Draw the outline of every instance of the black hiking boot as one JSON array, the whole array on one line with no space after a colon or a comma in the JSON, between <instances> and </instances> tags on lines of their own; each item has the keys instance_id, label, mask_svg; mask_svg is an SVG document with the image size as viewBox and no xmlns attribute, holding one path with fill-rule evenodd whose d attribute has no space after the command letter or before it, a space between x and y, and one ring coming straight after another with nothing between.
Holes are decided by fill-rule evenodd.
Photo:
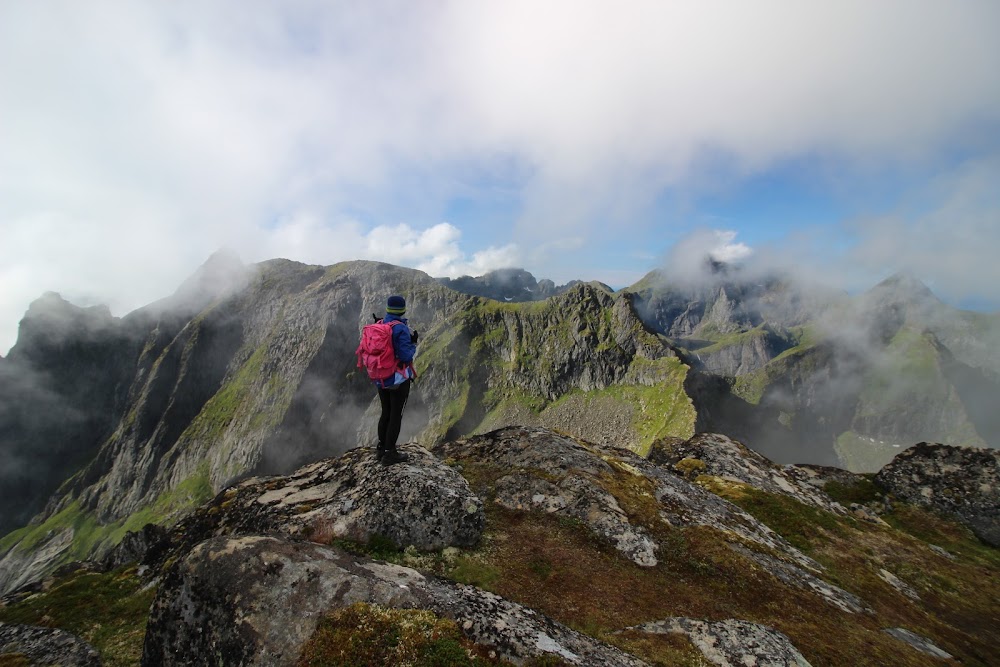
<instances>
[{"instance_id":1,"label":"black hiking boot","mask_svg":"<svg viewBox=\"0 0 1000 667\"><path fill-rule=\"evenodd\" d=\"M386 449L380 461L382 465L386 465L387 466L408 461L409 457L407 454L400 452L394 447L392 448L386 448Z\"/></svg>"},{"instance_id":2,"label":"black hiking boot","mask_svg":"<svg viewBox=\"0 0 1000 667\"><path fill-rule=\"evenodd\" d=\"M383 458L385 454L385 447L382 443L378 443L376 449L375 458L376 462L380 462Z\"/></svg>"}]
</instances>

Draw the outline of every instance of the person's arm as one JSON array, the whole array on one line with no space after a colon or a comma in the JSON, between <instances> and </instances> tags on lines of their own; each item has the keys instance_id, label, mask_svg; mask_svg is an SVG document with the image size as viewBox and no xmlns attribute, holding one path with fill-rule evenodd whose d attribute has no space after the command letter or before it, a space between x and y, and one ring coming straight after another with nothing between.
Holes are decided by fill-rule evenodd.
<instances>
[{"instance_id":1,"label":"person's arm","mask_svg":"<svg viewBox=\"0 0 1000 667\"><path fill-rule=\"evenodd\" d=\"M409 328L405 325L394 327L395 331L394 340L397 359L402 363L407 364L412 362L416 351L416 346L411 338Z\"/></svg>"}]
</instances>

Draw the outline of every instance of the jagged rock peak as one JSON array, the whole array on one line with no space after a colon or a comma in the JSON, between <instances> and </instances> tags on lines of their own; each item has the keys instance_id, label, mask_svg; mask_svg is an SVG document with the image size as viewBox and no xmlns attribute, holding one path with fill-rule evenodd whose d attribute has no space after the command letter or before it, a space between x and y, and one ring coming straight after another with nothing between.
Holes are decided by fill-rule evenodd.
<instances>
[{"instance_id":1,"label":"jagged rock peak","mask_svg":"<svg viewBox=\"0 0 1000 667\"><path fill-rule=\"evenodd\" d=\"M464 275L454 279L446 277L436 278L438 282L451 289L469 295L485 297L499 301L514 302L536 301L563 293L582 281L576 280L558 286L550 279L537 280L530 272L521 268L503 268L488 272L478 277Z\"/></svg>"},{"instance_id":2,"label":"jagged rock peak","mask_svg":"<svg viewBox=\"0 0 1000 667\"><path fill-rule=\"evenodd\" d=\"M930 297L934 297L933 292L919 279L911 274L905 273L895 273L879 283L870 291L875 292L880 292L891 293L901 298L910 299L922 299Z\"/></svg>"},{"instance_id":3,"label":"jagged rock peak","mask_svg":"<svg viewBox=\"0 0 1000 667\"><path fill-rule=\"evenodd\" d=\"M922 442L900 453L876 475L875 481L898 498L953 516L966 525L983 541L995 547L1000 547L1000 450L962 447Z\"/></svg>"},{"instance_id":4,"label":"jagged rock peak","mask_svg":"<svg viewBox=\"0 0 1000 667\"><path fill-rule=\"evenodd\" d=\"M49 291L31 303L20 323L17 342L10 352L10 358L15 359L26 353L41 353L45 349L70 338L82 342L90 342L101 339L114 329L119 320L113 317L107 305L97 305L86 307L76 306L55 292Z\"/></svg>"},{"instance_id":5,"label":"jagged rock peak","mask_svg":"<svg viewBox=\"0 0 1000 667\"><path fill-rule=\"evenodd\" d=\"M239 289L246 283L248 268L234 251L227 249L222 249L212 254L175 292L173 299L192 304L197 310L218 298L229 294Z\"/></svg>"}]
</instances>

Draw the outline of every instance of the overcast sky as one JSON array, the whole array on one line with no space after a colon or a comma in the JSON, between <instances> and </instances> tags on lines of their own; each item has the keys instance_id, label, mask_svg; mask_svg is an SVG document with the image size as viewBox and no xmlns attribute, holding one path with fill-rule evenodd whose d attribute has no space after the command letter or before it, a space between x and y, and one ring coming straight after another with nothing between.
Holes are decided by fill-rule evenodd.
<instances>
[{"instance_id":1,"label":"overcast sky","mask_svg":"<svg viewBox=\"0 0 1000 667\"><path fill-rule=\"evenodd\" d=\"M700 253L799 270L844 289L862 289L895 270L911 271L952 303L996 310L1000 305L1000 7L996 0L674 1L517 0L434 2L233 1L151 2L4 0L0 4L0 354L13 345L18 321L32 299L51 289L79 304L108 303L117 316L170 293L215 250L228 246L248 262L280 257L320 264L369 257L451 276L522 265L538 277L596 279L624 287L655 267Z\"/></svg>"}]
</instances>

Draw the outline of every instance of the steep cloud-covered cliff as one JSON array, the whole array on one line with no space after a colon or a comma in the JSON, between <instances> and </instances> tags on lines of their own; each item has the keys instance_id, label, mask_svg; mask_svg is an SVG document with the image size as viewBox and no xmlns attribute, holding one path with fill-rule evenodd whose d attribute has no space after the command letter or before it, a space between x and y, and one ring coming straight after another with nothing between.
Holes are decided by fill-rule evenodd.
<instances>
[{"instance_id":1,"label":"steep cloud-covered cliff","mask_svg":"<svg viewBox=\"0 0 1000 667\"><path fill-rule=\"evenodd\" d=\"M1000 418L986 404L994 404L1000 392L1000 316L957 310L939 301L923 283L905 276L894 276L856 298L782 278L745 276L738 270L717 265L697 283L674 282L656 271L626 291L634 294L636 308L648 326L666 335L693 371L686 386L699 411L698 430L715 430L735 435L779 461L843 465L857 471L875 471L902 449L922 439L978 447L1000 447Z\"/></svg>"},{"instance_id":2,"label":"steep cloud-covered cliff","mask_svg":"<svg viewBox=\"0 0 1000 667\"><path fill-rule=\"evenodd\" d=\"M81 408L101 417L51 439L52 447L39 441L47 425L22 418L45 408L29 396L22 397L20 413L6 415L5 429L20 429L18 437L2 444L18 451L33 446L32 458L53 482L31 497L5 499L18 513L11 529L42 509L33 524L4 538L5 570L47 569L63 561L99 553L148 521L171 522L230 481L254 473L285 473L308 461L374 442L375 390L354 363L360 327L383 310L388 294L406 294L410 324L422 333L416 365L420 374L407 407L403 437L427 444L516 419L604 439L642 451L659 435L691 435L695 413L682 388L686 370L663 340L645 329L626 298L616 297L603 286L581 284L548 301L526 304L503 304L454 292L421 272L372 262L350 262L322 268L278 259L247 267L222 254L210 261L172 297L117 320L100 310L101 328L84 336L73 328L48 352L48 328L30 313L5 369L18 362L41 378L54 369L66 375L53 378L57 404L76 391ZM72 306L59 300L61 309L80 318Z\"/></svg>"}]
</instances>

